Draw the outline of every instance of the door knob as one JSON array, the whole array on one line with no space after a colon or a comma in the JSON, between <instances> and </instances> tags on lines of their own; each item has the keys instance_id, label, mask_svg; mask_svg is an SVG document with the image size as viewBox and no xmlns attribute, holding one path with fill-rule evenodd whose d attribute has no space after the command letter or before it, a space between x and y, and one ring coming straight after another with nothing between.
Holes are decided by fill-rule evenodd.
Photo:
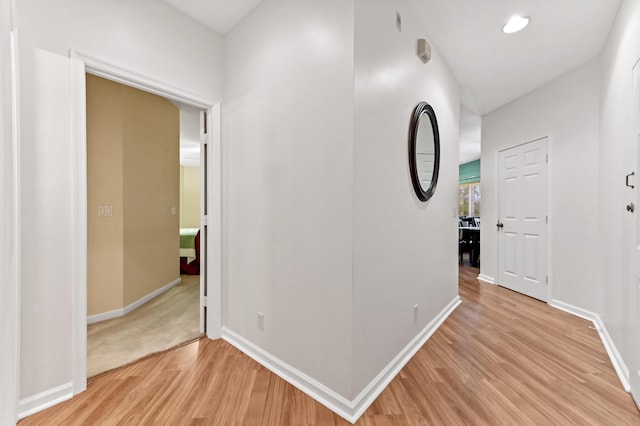
<instances>
[{"instance_id":1,"label":"door knob","mask_svg":"<svg viewBox=\"0 0 640 426\"><path fill-rule=\"evenodd\" d=\"M626 210L629 212L633 213L635 208L633 202L630 203L626 206Z\"/></svg>"},{"instance_id":2,"label":"door knob","mask_svg":"<svg viewBox=\"0 0 640 426\"><path fill-rule=\"evenodd\" d=\"M496 225L498 228L503 228L504 226L504 224L499 221L498 221Z\"/></svg>"}]
</instances>

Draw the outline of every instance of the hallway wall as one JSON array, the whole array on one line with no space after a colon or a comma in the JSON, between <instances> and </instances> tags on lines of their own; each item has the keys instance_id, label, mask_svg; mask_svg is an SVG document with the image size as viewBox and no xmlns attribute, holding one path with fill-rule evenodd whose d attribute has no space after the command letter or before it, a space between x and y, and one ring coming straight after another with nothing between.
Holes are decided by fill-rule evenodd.
<instances>
[{"instance_id":1,"label":"hallway wall","mask_svg":"<svg viewBox=\"0 0 640 426\"><path fill-rule=\"evenodd\" d=\"M457 207L459 108L459 87L437 46L432 46L432 59L425 65L415 54L417 38L428 38L428 28L423 28L415 18L413 8L404 0L355 0L355 85L353 253L353 380L351 397L356 397L457 296ZM420 101L426 101L433 107L438 120L441 152L439 181L433 197L426 203L419 201L412 187L408 162L408 131L412 111ZM402 31L398 31L395 24L396 10L402 17ZM418 305L418 317L414 320L414 305Z\"/></svg>"},{"instance_id":2,"label":"hallway wall","mask_svg":"<svg viewBox=\"0 0 640 426\"><path fill-rule=\"evenodd\" d=\"M222 108L223 180L226 184L223 196L223 277L225 300L224 326L341 396L350 396L352 277L353 120L353 2L342 0L303 2L296 0L265 0L225 36L224 102ZM257 312L264 313L264 331L257 327Z\"/></svg>"},{"instance_id":3,"label":"hallway wall","mask_svg":"<svg viewBox=\"0 0 640 426\"><path fill-rule=\"evenodd\" d=\"M599 137L600 61L595 59L522 97L482 117L482 148L481 171L482 194L481 259L481 274L498 280L497 234L495 225L499 218L497 214L497 153L501 150L547 136L549 140L548 198L550 262L548 266L552 291L548 297L595 312L599 295L591 289L596 288L601 265L598 249L598 201L593 189L598 187L599 153Z\"/></svg>"},{"instance_id":4,"label":"hallway wall","mask_svg":"<svg viewBox=\"0 0 640 426\"><path fill-rule=\"evenodd\" d=\"M630 290L634 284L630 274L630 254L632 246L632 216L624 208L632 199L633 191L624 185L625 175L636 169L635 160L630 154L630 145L636 142L631 118L632 98L632 68L640 58L640 0L623 0L602 55L600 121L600 173L597 187L599 212L599 255L603 260L603 271L598 275L599 287L595 292L598 298L597 312L601 317L619 352L628 365L631 354L631 339L629 333L630 309L633 294ZM636 186L640 181L636 177Z\"/></svg>"}]
</instances>

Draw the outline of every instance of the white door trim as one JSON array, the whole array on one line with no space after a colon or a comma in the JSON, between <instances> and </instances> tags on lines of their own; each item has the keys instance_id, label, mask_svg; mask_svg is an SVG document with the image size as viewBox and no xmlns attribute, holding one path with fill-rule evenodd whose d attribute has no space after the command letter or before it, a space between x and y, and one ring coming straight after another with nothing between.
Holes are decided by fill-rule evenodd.
<instances>
[{"instance_id":1,"label":"white door trim","mask_svg":"<svg viewBox=\"0 0 640 426\"><path fill-rule=\"evenodd\" d=\"M209 273L207 293L210 295L207 312L207 337L216 338L221 336L222 321L221 282L221 200L220 105L172 86L128 70L111 62L76 51L70 50L71 79L73 170L74 197L72 201L73 222L72 249L73 260L72 273L73 305L72 312L72 379L74 395L86 390L87 378L87 219L86 109L86 72L176 101L206 110L210 116L209 147L209 192L208 197L210 217L209 247L207 263Z\"/></svg>"},{"instance_id":2,"label":"white door trim","mask_svg":"<svg viewBox=\"0 0 640 426\"><path fill-rule=\"evenodd\" d=\"M630 104L631 132L629 142L632 161L632 166L624 172L635 172L631 194L629 198L635 206L635 211L632 211L632 242L630 254L629 282L629 316L628 337L631 347L628 366L627 376L629 380L629 391L636 405L640 408L640 356L640 344L638 340L640 313L640 290L638 280L640 273L638 246L639 223L638 210L640 206L640 181L637 176L640 172L640 92L640 58L637 58L632 68L632 100Z\"/></svg>"},{"instance_id":3,"label":"white door trim","mask_svg":"<svg viewBox=\"0 0 640 426\"><path fill-rule=\"evenodd\" d=\"M19 139L18 69L17 54L17 33L12 28L11 16L14 2L3 2L0 12L1 26L1 60L7 65L0 72L2 89L0 93L1 110L0 125L3 143L0 147L0 198L3 204L0 210L0 227L7 233L0 244L0 325L2 329L0 335L0 374L3 378L3 389L0 396L0 424L15 424L18 419L18 412L20 381L20 263L21 238L20 216Z\"/></svg>"}]
</instances>

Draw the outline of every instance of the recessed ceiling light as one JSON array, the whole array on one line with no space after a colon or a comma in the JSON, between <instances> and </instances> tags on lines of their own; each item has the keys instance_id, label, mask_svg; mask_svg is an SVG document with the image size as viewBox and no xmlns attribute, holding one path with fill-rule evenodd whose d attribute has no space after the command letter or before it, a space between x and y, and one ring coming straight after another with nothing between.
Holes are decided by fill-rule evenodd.
<instances>
[{"instance_id":1,"label":"recessed ceiling light","mask_svg":"<svg viewBox=\"0 0 640 426\"><path fill-rule=\"evenodd\" d=\"M525 28L529 23L530 19L526 17L517 16L513 16L509 21L503 28L502 31L508 34L517 32Z\"/></svg>"}]
</instances>

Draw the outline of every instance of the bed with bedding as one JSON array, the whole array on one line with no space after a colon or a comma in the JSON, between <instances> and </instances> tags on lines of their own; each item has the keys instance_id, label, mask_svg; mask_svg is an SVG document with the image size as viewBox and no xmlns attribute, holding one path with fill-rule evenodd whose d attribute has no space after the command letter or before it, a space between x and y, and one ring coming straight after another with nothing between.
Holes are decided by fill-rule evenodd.
<instances>
[{"instance_id":1,"label":"bed with bedding","mask_svg":"<svg viewBox=\"0 0 640 426\"><path fill-rule=\"evenodd\" d=\"M196 257L195 242L195 238L199 230L198 228L180 228L180 257L186 257L188 262L193 261Z\"/></svg>"}]
</instances>

